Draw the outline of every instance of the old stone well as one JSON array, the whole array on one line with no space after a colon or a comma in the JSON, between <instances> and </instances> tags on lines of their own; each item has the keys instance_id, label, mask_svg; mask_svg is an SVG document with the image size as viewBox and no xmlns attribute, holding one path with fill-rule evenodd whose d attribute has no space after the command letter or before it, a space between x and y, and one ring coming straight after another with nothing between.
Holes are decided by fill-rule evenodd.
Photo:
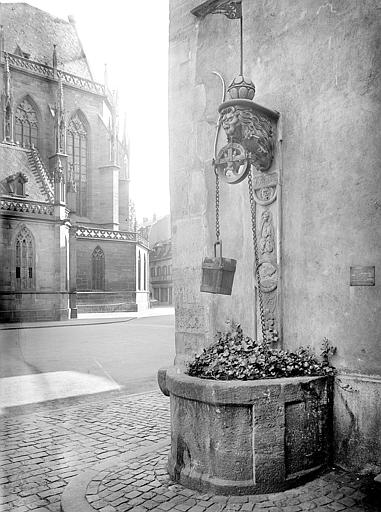
<instances>
[{"instance_id":1,"label":"old stone well","mask_svg":"<svg viewBox=\"0 0 381 512\"><path fill-rule=\"evenodd\" d=\"M317 376L254 380L210 380L189 376L186 372L187 362L211 344L214 336L226 319L236 319L254 339L271 339L274 347L296 351L301 345L310 344L317 353L323 336L333 331L336 319L331 316L332 303L323 304L327 289L333 286L335 265L320 253L322 232L315 228L313 240L308 230L320 214L322 226L330 228L325 213L327 191L314 202L312 193L325 162L317 169L313 161L328 156L314 138L305 136L306 127L315 120L306 107L310 82L300 81L296 71L292 76L295 86L291 93L286 79L288 68L279 55L273 57L284 73L279 79L270 60L257 61L251 57L247 76L243 72L242 40L253 57L258 51L258 40L272 47L260 30L255 6L250 2L219 2L210 0L198 5L191 0L180 3L172 2L170 46L170 171L174 293L176 312L176 358L174 367L159 372L159 383L163 392L170 397L171 417L171 446L167 470L173 480L192 489L219 494L256 494L284 491L307 481L326 469L332 461L333 376ZM225 90L224 76L230 78L237 62L226 50L234 29L231 19L241 19L240 5L248 18L246 35L241 32L241 70ZM230 278L204 280L204 270L214 266L216 271L235 272L233 290ZM209 16L218 2L218 15L224 13L224 4L238 8L226 18ZM223 238L224 256L206 257ZM262 96L254 103L255 87L248 74L255 78ZM269 14L266 18L271 28L276 21ZM302 28L308 37L311 25L306 23ZM223 83L223 98L221 103L221 91L218 76ZM315 121L315 129L325 129ZM259 30L250 30L250 22Z\"/></svg>"}]
</instances>

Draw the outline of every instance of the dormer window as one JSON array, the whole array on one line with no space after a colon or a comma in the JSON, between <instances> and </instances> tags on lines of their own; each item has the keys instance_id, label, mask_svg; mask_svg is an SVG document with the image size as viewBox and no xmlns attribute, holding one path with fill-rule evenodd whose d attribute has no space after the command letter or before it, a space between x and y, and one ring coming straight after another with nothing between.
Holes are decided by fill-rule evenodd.
<instances>
[{"instance_id":1,"label":"dormer window","mask_svg":"<svg viewBox=\"0 0 381 512\"><path fill-rule=\"evenodd\" d=\"M10 176L6 179L8 188L9 194L17 196L26 196L26 184L28 181L28 177L24 174L20 172Z\"/></svg>"}]
</instances>

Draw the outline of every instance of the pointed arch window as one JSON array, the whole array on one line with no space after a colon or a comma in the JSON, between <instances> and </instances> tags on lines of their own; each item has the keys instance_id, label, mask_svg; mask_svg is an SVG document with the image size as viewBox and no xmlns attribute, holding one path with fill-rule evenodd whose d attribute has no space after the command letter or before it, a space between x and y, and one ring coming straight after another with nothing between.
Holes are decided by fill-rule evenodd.
<instances>
[{"instance_id":1,"label":"pointed arch window","mask_svg":"<svg viewBox=\"0 0 381 512\"><path fill-rule=\"evenodd\" d=\"M15 245L15 265L16 287L17 290L26 290L34 288L35 278L35 253L33 239L31 232L25 227L23 227L17 237Z\"/></svg>"},{"instance_id":2,"label":"pointed arch window","mask_svg":"<svg viewBox=\"0 0 381 512\"><path fill-rule=\"evenodd\" d=\"M87 215L87 179L88 157L88 134L85 124L81 119L77 112L71 119L68 126L67 137L67 149L69 170L72 174L74 182L76 186L77 198L76 210L79 215Z\"/></svg>"},{"instance_id":3,"label":"pointed arch window","mask_svg":"<svg viewBox=\"0 0 381 512\"><path fill-rule=\"evenodd\" d=\"M105 290L105 256L103 250L98 245L94 250L92 254L92 290Z\"/></svg>"},{"instance_id":4,"label":"pointed arch window","mask_svg":"<svg viewBox=\"0 0 381 512\"><path fill-rule=\"evenodd\" d=\"M38 124L37 115L35 109L27 99L24 99L18 106L15 113L15 142L24 148L37 147L38 145Z\"/></svg>"}]
</instances>

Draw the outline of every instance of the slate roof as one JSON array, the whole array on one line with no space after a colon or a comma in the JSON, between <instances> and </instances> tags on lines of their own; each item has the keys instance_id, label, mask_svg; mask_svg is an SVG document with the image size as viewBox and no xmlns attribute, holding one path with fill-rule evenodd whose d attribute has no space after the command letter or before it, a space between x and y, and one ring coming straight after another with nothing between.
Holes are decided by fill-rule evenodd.
<instances>
[{"instance_id":1,"label":"slate roof","mask_svg":"<svg viewBox=\"0 0 381 512\"><path fill-rule=\"evenodd\" d=\"M57 43L58 68L70 73L92 80L91 72L74 25L69 22L53 16L48 13L26 3L6 3L0 2L0 24L4 25L5 52L20 54L17 47L29 55L29 59L52 66L53 45Z\"/></svg>"},{"instance_id":2,"label":"slate roof","mask_svg":"<svg viewBox=\"0 0 381 512\"><path fill-rule=\"evenodd\" d=\"M40 178L37 173L33 170L28 157L29 151L4 144L0 144L0 195L9 195L9 191L6 183L6 178L19 172L25 175L28 179L26 188L27 194L27 199L33 201L48 202L48 198L45 192Z\"/></svg>"},{"instance_id":3,"label":"slate roof","mask_svg":"<svg viewBox=\"0 0 381 512\"><path fill-rule=\"evenodd\" d=\"M165 241L158 242L152 247L152 251L151 253L150 258L151 262L164 259L168 259L172 257L172 247L171 240L167 240Z\"/></svg>"}]
</instances>

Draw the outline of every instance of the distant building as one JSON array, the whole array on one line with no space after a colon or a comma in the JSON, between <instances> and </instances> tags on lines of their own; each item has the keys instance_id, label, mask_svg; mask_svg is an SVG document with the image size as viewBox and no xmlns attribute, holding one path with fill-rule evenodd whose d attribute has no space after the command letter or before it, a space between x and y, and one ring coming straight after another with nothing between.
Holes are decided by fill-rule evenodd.
<instances>
[{"instance_id":1,"label":"distant building","mask_svg":"<svg viewBox=\"0 0 381 512\"><path fill-rule=\"evenodd\" d=\"M0 244L0 321L60 319L75 317L77 312L131 310L148 307L148 242L129 225L129 176L127 143L118 139L117 97L107 87L94 81L73 20L65 21L24 3L1 3L0 8L0 95L1 99L0 156L1 231Z\"/></svg>"},{"instance_id":2,"label":"distant building","mask_svg":"<svg viewBox=\"0 0 381 512\"><path fill-rule=\"evenodd\" d=\"M168 215L153 223L150 229L149 238L151 250L150 257L150 292L151 300L157 301L161 304L173 304L172 264L172 247L170 225L170 216Z\"/></svg>"}]
</instances>

